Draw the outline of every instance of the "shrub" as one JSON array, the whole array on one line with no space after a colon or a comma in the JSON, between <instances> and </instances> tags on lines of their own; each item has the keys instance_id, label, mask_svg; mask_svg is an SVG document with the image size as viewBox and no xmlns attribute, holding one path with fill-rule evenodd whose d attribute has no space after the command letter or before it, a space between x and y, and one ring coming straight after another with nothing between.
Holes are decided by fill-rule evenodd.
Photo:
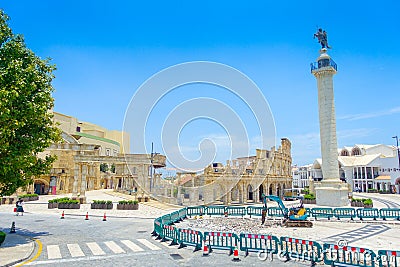
<instances>
[{"instance_id":1,"label":"shrub","mask_svg":"<svg viewBox=\"0 0 400 267\"><path fill-rule=\"evenodd\" d=\"M370 199L363 199L362 201L364 205L372 205L373 203L374 202Z\"/></svg>"},{"instance_id":2,"label":"shrub","mask_svg":"<svg viewBox=\"0 0 400 267\"><path fill-rule=\"evenodd\" d=\"M64 201L70 200L70 198L66 197L62 198L60 198L49 200L48 203L65 203Z\"/></svg>"},{"instance_id":3,"label":"shrub","mask_svg":"<svg viewBox=\"0 0 400 267\"><path fill-rule=\"evenodd\" d=\"M20 195L19 198L25 198L34 197L38 197L38 194L23 194L25 195Z\"/></svg>"},{"instance_id":4,"label":"shrub","mask_svg":"<svg viewBox=\"0 0 400 267\"><path fill-rule=\"evenodd\" d=\"M135 205L139 203L137 200L122 200L118 202L120 203L118 204L134 204Z\"/></svg>"},{"instance_id":5,"label":"shrub","mask_svg":"<svg viewBox=\"0 0 400 267\"><path fill-rule=\"evenodd\" d=\"M317 198L313 195L315 194L306 194L305 196L304 194L304 199L310 200L314 200Z\"/></svg>"},{"instance_id":6,"label":"shrub","mask_svg":"<svg viewBox=\"0 0 400 267\"><path fill-rule=\"evenodd\" d=\"M4 232L0 231L0 247L3 242L4 242L6 235Z\"/></svg>"}]
</instances>

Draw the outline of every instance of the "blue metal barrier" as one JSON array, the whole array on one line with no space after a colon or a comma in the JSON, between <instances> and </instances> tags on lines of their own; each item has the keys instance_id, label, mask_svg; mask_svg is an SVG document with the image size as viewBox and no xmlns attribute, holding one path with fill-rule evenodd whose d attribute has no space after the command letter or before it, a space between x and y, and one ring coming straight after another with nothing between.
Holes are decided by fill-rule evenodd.
<instances>
[{"instance_id":1,"label":"blue metal barrier","mask_svg":"<svg viewBox=\"0 0 400 267\"><path fill-rule=\"evenodd\" d=\"M163 225L163 231L162 238L161 242L166 242L164 241L168 240L172 241L170 245L176 245L178 244L178 240L179 238L177 229L175 226L167 225Z\"/></svg>"},{"instance_id":2,"label":"blue metal barrier","mask_svg":"<svg viewBox=\"0 0 400 267\"><path fill-rule=\"evenodd\" d=\"M268 207L267 210L267 215L270 217L284 217L284 215L279 207Z\"/></svg>"},{"instance_id":3,"label":"blue metal barrier","mask_svg":"<svg viewBox=\"0 0 400 267\"><path fill-rule=\"evenodd\" d=\"M400 220L400 208L383 208L379 210L380 216L383 220L386 220L386 218L392 218L398 220Z\"/></svg>"},{"instance_id":4,"label":"blue metal barrier","mask_svg":"<svg viewBox=\"0 0 400 267\"><path fill-rule=\"evenodd\" d=\"M228 216L240 216L242 217L246 215L246 208L244 207L237 207L227 206L225 212L226 212Z\"/></svg>"},{"instance_id":5,"label":"blue metal barrier","mask_svg":"<svg viewBox=\"0 0 400 267\"><path fill-rule=\"evenodd\" d=\"M206 212L206 214L210 216L215 215L217 215L224 216L226 211L226 206L208 206Z\"/></svg>"},{"instance_id":6,"label":"blue metal barrier","mask_svg":"<svg viewBox=\"0 0 400 267\"><path fill-rule=\"evenodd\" d=\"M371 267L375 267L375 260L376 256L373 251L365 248L354 247L348 246L342 246L331 244L323 244L324 252L324 263L331 266L352 266Z\"/></svg>"},{"instance_id":7,"label":"blue metal barrier","mask_svg":"<svg viewBox=\"0 0 400 267\"><path fill-rule=\"evenodd\" d=\"M179 248L182 248L188 246L194 246L195 248L193 252L197 251L202 249L203 236L202 232L190 229L179 229L178 232L178 243L180 244Z\"/></svg>"},{"instance_id":8,"label":"blue metal barrier","mask_svg":"<svg viewBox=\"0 0 400 267\"><path fill-rule=\"evenodd\" d=\"M312 217L316 220L318 218L327 218L329 221L333 216L333 212L332 208L313 208L311 209Z\"/></svg>"},{"instance_id":9,"label":"blue metal barrier","mask_svg":"<svg viewBox=\"0 0 400 267\"><path fill-rule=\"evenodd\" d=\"M251 219L251 216L262 216L262 211L264 208L265 207L257 206L248 206L247 209L247 215L249 215Z\"/></svg>"},{"instance_id":10,"label":"blue metal barrier","mask_svg":"<svg viewBox=\"0 0 400 267\"><path fill-rule=\"evenodd\" d=\"M400 251L383 250L379 250L378 253L379 266L382 267L399 267L400 265Z\"/></svg>"},{"instance_id":11,"label":"blue metal barrier","mask_svg":"<svg viewBox=\"0 0 400 267\"><path fill-rule=\"evenodd\" d=\"M322 246L318 243L314 241L294 238L288 237L281 237L280 240L281 246L281 250L284 256L289 260L293 258L303 260L311 261L311 265L314 266L316 262L321 262L323 259Z\"/></svg>"},{"instance_id":12,"label":"blue metal barrier","mask_svg":"<svg viewBox=\"0 0 400 267\"><path fill-rule=\"evenodd\" d=\"M279 239L276 237L271 235L255 234L249 234L241 233L240 236L240 250L245 252L245 256L246 256L251 252L258 252L263 251L263 253L268 253L277 254L279 249L280 245Z\"/></svg>"},{"instance_id":13,"label":"blue metal barrier","mask_svg":"<svg viewBox=\"0 0 400 267\"><path fill-rule=\"evenodd\" d=\"M337 208L333 209L333 214L339 221L342 218L350 218L352 221L356 216L356 210L353 208Z\"/></svg>"},{"instance_id":14,"label":"blue metal barrier","mask_svg":"<svg viewBox=\"0 0 400 267\"><path fill-rule=\"evenodd\" d=\"M239 239L237 235L233 233L219 232L204 232L203 237L203 245L208 247L210 252L214 249L229 250L229 255L233 254L233 250L237 247L239 242L238 241Z\"/></svg>"},{"instance_id":15,"label":"blue metal barrier","mask_svg":"<svg viewBox=\"0 0 400 267\"><path fill-rule=\"evenodd\" d=\"M198 216L196 215L202 216L206 214L206 209L208 209L204 206L197 206L193 207L187 207L187 215L191 218L193 215Z\"/></svg>"},{"instance_id":16,"label":"blue metal barrier","mask_svg":"<svg viewBox=\"0 0 400 267\"><path fill-rule=\"evenodd\" d=\"M357 217L361 219L359 220L364 220L362 219L367 218L375 220L378 218L379 218L379 210L376 208L359 208L361 209L357 209Z\"/></svg>"}]
</instances>

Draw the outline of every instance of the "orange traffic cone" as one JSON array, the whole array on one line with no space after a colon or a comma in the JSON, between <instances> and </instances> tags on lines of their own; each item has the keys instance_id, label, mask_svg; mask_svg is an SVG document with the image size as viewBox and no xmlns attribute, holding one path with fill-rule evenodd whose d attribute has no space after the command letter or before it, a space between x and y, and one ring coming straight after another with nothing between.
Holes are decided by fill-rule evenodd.
<instances>
[{"instance_id":1,"label":"orange traffic cone","mask_svg":"<svg viewBox=\"0 0 400 267\"><path fill-rule=\"evenodd\" d=\"M103 220L104 221L106 221L106 213L104 213Z\"/></svg>"},{"instance_id":2,"label":"orange traffic cone","mask_svg":"<svg viewBox=\"0 0 400 267\"><path fill-rule=\"evenodd\" d=\"M64 219L64 211L63 211L61 216L60 219Z\"/></svg>"},{"instance_id":3,"label":"orange traffic cone","mask_svg":"<svg viewBox=\"0 0 400 267\"><path fill-rule=\"evenodd\" d=\"M238 248L236 247L235 246L234 253L233 252L234 256L232 260L232 261L236 262L240 261L239 256Z\"/></svg>"},{"instance_id":4,"label":"orange traffic cone","mask_svg":"<svg viewBox=\"0 0 400 267\"><path fill-rule=\"evenodd\" d=\"M204 245L203 250L203 256L208 256L209 254L209 250L207 245Z\"/></svg>"},{"instance_id":5,"label":"orange traffic cone","mask_svg":"<svg viewBox=\"0 0 400 267\"><path fill-rule=\"evenodd\" d=\"M85 220L89 220L88 211L85 217Z\"/></svg>"}]
</instances>

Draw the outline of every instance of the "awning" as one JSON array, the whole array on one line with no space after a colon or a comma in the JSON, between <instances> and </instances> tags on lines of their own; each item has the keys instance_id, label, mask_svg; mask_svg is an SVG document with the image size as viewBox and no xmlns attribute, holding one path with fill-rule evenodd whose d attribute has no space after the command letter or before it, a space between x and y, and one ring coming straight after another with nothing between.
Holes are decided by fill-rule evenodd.
<instances>
[{"instance_id":1,"label":"awning","mask_svg":"<svg viewBox=\"0 0 400 267\"><path fill-rule=\"evenodd\" d=\"M391 181L391 177L389 176L379 176L375 178L375 180L384 181Z\"/></svg>"}]
</instances>

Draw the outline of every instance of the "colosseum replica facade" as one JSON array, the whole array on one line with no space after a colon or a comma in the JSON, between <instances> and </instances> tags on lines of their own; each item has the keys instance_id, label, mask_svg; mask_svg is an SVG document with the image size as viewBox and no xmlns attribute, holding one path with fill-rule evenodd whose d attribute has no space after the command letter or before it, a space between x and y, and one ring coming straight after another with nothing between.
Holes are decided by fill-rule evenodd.
<instances>
[{"instance_id":1,"label":"colosseum replica facade","mask_svg":"<svg viewBox=\"0 0 400 267\"><path fill-rule=\"evenodd\" d=\"M206 167L202 174L190 173L178 173L175 182L160 186L166 190L161 190L159 196L163 201L172 202L177 201L177 204L189 205L196 204L202 204L221 203L228 204L257 203L262 201L261 197L263 193L277 195L282 197L285 189L292 189L291 163L292 165L291 150L291 142L286 138L281 138L281 144L277 150L274 146L270 150L256 149L256 156L244 157L229 161L224 165L220 163L213 163Z\"/></svg>"}]
</instances>

